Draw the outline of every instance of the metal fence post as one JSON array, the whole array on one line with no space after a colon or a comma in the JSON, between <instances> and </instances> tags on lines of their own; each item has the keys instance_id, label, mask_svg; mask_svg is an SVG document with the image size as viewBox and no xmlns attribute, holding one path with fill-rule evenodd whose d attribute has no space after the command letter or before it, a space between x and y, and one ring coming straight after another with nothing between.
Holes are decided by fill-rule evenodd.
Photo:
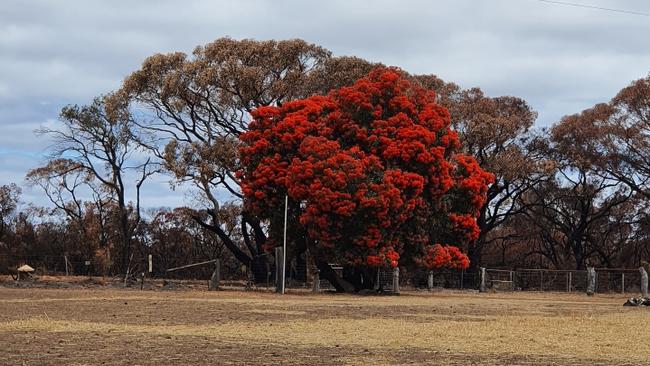
<instances>
[{"instance_id":1,"label":"metal fence post","mask_svg":"<svg viewBox=\"0 0 650 366\"><path fill-rule=\"evenodd\" d=\"M643 298L647 298L648 296L648 274L644 267L639 267L639 271L641 275L641 297Z\"/></svg>"},{"instance_id":2,"label":"metal fence post","mask_svg":"<svg viewBox=\"0 0 650 366\"><path fill-rule=\"evenodd\" d=\"M486 290L486 268L484 267L480 267L479 292L485 292Z\"/></svg>"},{"instance_id":3,"label":"metal fence post","mask_svg":"<svg viewBox=\"0 0 650 366\"><path fill-rule=\"evenodd\" d=\"M591 267L587 267L587 287L586 291L587 295L592 296L593 296L596 290L596 273L595 268Z\"/></svg>"},{"instance_id":4,"label":"metal fence post","mask_svg":"<svg viewBox=\"0 0 650 366\"><path fill-rule=\"evenodd\" d=\"M398 294L400 293L399 282L399 267L395 267L393 271L393 292Z\"/></svg>"}]
</instances>

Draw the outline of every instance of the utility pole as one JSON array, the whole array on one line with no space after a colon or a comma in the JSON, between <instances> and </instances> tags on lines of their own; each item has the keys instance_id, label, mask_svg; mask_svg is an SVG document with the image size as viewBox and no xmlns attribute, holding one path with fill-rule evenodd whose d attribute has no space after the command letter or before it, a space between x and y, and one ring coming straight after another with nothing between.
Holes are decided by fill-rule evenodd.
<instances>
[{"instance_id":1,"label":"utility pole","mask_svg":"<svg viewBox=\"0 0 650 366\"><path fill-rule=\"evenodd\" d=\"M281 293L283 294L285 293L286 275L286 254L287 250L286 246L287 242L287 226L288 204L288 195L285 195L285 201L284 224L284 236L283 251L282 274L282 284Z\"/></svg>"}]
</instances>

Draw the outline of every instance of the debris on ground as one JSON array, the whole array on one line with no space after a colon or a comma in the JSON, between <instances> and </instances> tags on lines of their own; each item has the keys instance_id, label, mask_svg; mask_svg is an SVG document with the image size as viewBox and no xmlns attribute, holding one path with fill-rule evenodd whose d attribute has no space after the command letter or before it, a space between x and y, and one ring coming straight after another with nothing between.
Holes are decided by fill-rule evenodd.
<instances>
[{"instance_id":1,"label":"debris on ground","mask_svg":"<svg viewBox=\"0 0 650 366\"><path fill-rule=\"evenodd\" d=\"M650 299L642 298L630 298L625 302L624 306L650 306Z\"/></svg>"}]
</instances>

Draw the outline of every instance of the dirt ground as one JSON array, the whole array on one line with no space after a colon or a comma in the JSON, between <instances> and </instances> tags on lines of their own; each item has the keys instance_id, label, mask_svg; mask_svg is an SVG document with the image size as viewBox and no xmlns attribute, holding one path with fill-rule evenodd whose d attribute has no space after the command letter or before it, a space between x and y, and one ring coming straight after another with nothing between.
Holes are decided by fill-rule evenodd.
<instances>
[{"instance_id":1,"label":"dirt ground","mask_svg":"<svg viewBox=\"0 0 650 366\"><path fill-rule=\"evenodd\" d=\"M102 287L92 288L18 288L0 283L0 365L277 365L382 365L386 364L443 365L631 365L650 364L650 343L647 338L650 308L624 308L625 295L600 295L590 298L582 294L533 293L502 293L480 294L468 291L408 292L398 296L358 296L296 292L283 296L261 291L227 291L209 292L202 290L160 291Z\"/></svg>"}]
</instances>

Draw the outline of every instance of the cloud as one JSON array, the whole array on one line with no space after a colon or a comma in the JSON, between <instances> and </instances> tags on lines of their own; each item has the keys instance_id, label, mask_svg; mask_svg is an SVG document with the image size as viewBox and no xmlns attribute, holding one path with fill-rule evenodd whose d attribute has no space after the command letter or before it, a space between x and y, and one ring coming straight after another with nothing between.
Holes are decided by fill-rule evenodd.
<instances>
[{"instance_id":1,"label":"cloud","mask_svg":"<svg viewBox=\"0 0 650 366\"><path fill-rule=\"evenodd\" d=\"M221 37L268 39L302 38L324 46L338 55L353 55L401 67L414 73L432 73L466 87L479 86L490 95L514 95L526 98L539 113L538 125L549 125L565 115L577 112L598 102L607 101L632 80L646 76L650 70L650 50L647 46L650 23L647 17L556 5L533 0L449 1L402 0L350 1L339 0L315 2L294 0L200 1L118 1L104 2L36 0L32 1L6 0L0 13L0 133L0 185L21 178L27 170L36 166L48 142L33 135L33 130L44 123L55 123L60 108L65 105L89 103L93 97L117 88L126 75L139 67L144 58L156 52L191 51L196 46ZM179 192L170 192L166 184L157 184L147 189L147 199L156 205L162 202L178 203ZM640 0L591 0L598 6L650 12L650 4Z\"/></svg>"}]
</instances>

